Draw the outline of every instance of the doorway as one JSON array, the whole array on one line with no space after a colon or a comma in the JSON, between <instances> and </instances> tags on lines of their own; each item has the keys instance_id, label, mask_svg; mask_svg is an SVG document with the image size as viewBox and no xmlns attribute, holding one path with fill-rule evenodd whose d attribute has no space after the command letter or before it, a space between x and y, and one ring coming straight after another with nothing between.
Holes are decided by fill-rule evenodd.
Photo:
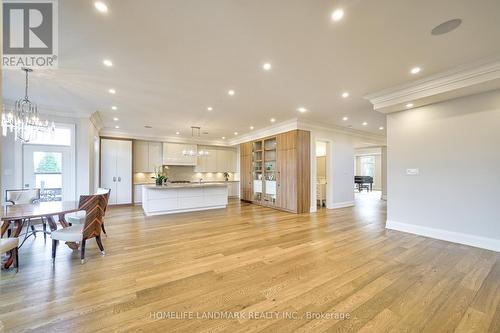
<instances>
[{"instance_id":1,"label":"doorway","mask_svg":"<svg viewBox=\"0 0 500 333\"><path fill-rule=\"evenodd\" d=\"M323 209L327 208L328 188L328 180L329 174L328 170L329 162L329 143L326 141L317 140L315 144L316 157L316 173L315 177L316 181L315 185L316 189L316 205L317 209Z\"/></svg>"},{"instance_id":2,"label":"doorway","mask_svg":"<svg viewBox=\"0 0 500 333\"><path fill-rule=\"evenodd\" d=\"M75 196L75 188L73 172L73 166L72 151L71 147L46 145L23 145L23 188L40 188L41 201L53 201L74 200Z\"/></svg>"}]
</instances>

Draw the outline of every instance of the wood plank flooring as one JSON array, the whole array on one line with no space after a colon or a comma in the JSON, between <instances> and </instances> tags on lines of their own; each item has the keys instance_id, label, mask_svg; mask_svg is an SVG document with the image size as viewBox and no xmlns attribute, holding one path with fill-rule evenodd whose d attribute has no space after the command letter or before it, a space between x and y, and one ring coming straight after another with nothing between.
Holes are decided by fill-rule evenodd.
<instances>
[{"instance_id":1,"label":"wood plank flooring","mask_svg":"<svg viewBox=\"0 0 500 333\"><path fill-rule=\"evenodd\" d=\"M12 270L1 272L0 291L0 319L6 332L34 331L45 332L123 332L127 331L162 332L500 332L500 259L498 253L384 229L385 204L373 195L363 194L356 199L356 207L333 210L322 210L314 214L296 215L235 201L227 209L145 218L140 207L109 208L105 221L109 237L103 239L107 255L102 258L93 240L87 246L88 263L80 265L77 253L63 245L59 246L55 267L50 263L50 238L45 245L41 236L25 245L20 252L21 269L17 274Z\"/></svg>"}]
</instances>

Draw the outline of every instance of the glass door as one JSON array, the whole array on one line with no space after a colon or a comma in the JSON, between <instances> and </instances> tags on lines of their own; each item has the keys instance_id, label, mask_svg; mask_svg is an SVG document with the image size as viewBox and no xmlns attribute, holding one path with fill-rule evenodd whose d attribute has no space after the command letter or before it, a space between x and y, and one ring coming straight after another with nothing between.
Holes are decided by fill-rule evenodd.
<instances>
[{"instance_id":1,"label":"glass door","mask_svg":"<svg viewBox=\"0 0 500 333\"><path fill-rule=\"evenodd\" d=\"M52 201L75 200L74 182L74 178L72 174L72 155L70 147L64 147L44 145L23 145L23 188L40 188L41 201Z\"/></svg>"},{"instance_id":2,"label":"glass door","mask_svg":"<svg viewBox=\"0 0 500 333\"><path fill-rule=\"evenodd\" d=\"M262 201L263 185L263 173L262 169L263 163L263 152L262 141L257 141L252 143L252 201Z\"/></svg>"},{"instance_id":3,"label":"glass door","mask_svg":"<svg viewBox=\"0 0 500 333\"><path fill-rule=\"evenodd\" d=\"M276 138L272 138L264 140L264 179L265 177L264 190L263 201L267 204L272 206L276 205L277 192L276 183L276 177L277 169L276 171L277 143Z\"/></svg>"}]
</instances>

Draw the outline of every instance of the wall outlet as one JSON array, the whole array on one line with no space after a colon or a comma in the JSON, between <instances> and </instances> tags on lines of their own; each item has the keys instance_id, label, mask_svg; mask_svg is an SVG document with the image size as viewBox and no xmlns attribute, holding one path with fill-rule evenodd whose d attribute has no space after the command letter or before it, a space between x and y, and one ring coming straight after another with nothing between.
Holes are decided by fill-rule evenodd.
<instances>
[{"instance_id":1,"label":"wall outlet","mask_svg":"<svg viewBox=\"0 0 500 333\"><path fill-rule=\"evenodd\" d=\"M406 174L409 175L419 175L419 169L417 168L409 168L407 169L406 170Z\"/></svg>"}]
</instances>

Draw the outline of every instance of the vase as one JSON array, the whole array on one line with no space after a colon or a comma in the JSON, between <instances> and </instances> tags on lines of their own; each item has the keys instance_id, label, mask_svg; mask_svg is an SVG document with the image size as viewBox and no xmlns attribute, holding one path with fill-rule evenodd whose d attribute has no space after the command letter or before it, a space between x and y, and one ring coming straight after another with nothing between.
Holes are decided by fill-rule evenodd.
<instances>
[{"instance_id":1,"label":"vase","mask_svg":"<svg viewBox=\"0 0 500 333\"><path fill-rule=\"evenodd\" d=\"M163 180L161 179L156 179L156 185L159 186L163 185Z\"/></svg>"}]
</instances>

